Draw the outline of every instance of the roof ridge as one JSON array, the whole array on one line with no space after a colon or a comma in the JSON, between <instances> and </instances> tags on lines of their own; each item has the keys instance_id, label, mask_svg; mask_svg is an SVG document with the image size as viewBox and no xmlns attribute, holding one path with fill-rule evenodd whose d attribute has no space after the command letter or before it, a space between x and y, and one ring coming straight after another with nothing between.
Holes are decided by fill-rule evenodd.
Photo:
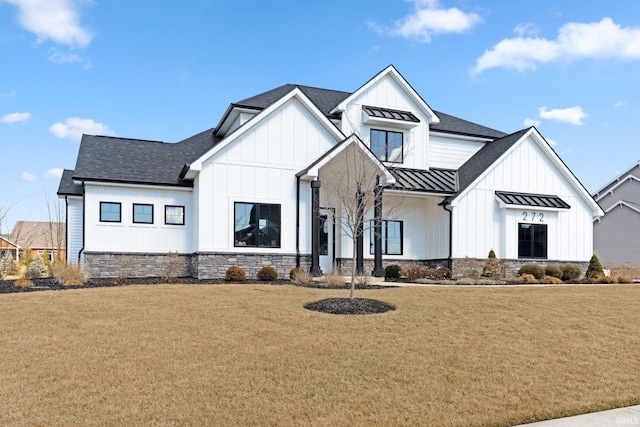
<instances>
[{"instance_id":1,"label":"roof ridge","mask_svg":"<svg viewBox=\"0 0 640 427\"><path fill-rule=\"evenodd\" d=\"M97 138L102 138L117 139L130 141L145 142L159 143L163 144L167 143L165 141L155 140L142 139L125 137L114 136L100 135L93 135L85 134L84 136L96 137Z\"/></svg>"}]
</instances>

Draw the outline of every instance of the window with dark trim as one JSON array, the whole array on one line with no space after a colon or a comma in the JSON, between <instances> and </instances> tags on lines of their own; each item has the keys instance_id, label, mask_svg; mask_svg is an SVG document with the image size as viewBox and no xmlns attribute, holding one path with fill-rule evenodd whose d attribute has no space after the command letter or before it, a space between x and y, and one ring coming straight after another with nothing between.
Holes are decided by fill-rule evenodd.
<instances>
[{"instance_id":1,"label":"window with dark trim","mask_svg":"<svg viewBox=\"0 0 640 427\"><path fill-rule=\"evenodd\" d=\"M518 258L532 258L547 259L547 224L518 223Z\"/></svg>"},{"instance_id":2,"label":"window with dark trim","mask_svg":"<svg viewBox=\"0 0 640 427\"><path fill-rule=\"evenodd\" d=\"M234 247L262 247L279 248L281 245L281 206L277 204L268 204L236 202L234 206Z\"/></svg>"},{"instance_id":3,"label":"window with dark trim","mask_svg":"<svg viewBox=\"0 0 640 427\"><path fill-rule=\"evenodd\" d=\"M402 163L403 161L403 132L398 132L372 129L370 134L371 150L377 157L380 161Z\"/></svg>"},{"instance_id":4,"label":"window with dark trim","mask_svg":"<svg viewBox=\"0 0 640 427\"><path fill-rule=\"evenodd\" d=\"M100 202L100 222L121 222L121 203L111 202Z\"/></svg>"},{"instance_id":5,"label":"window with dark trim","mask_svg":"<svg viewBox=\"0 0 640 427\"><path fill-rule=\"evenodd\" d=\"M402 255L403 251L403 221L389 221L383 220L381 226L382 255ZM370 254L375 254L375 234L374 223L372 220L370 231Z\"/></svg>"},{"instance_id":6,"label":"window with dark trim","mask_svg":"<svg viewBox=\"0 0 640 427\"><path fill-rule=\"evenodd\" d=\"M165 205L165 225L185 225L185 207L176 205Z\"/></svg>"},{"instance_id":7,"label":"window with dark trim","mask_svg":"<svg viewBox=\"0 0 640 427\"><path fill-rule=\"evenodd\" d=\"M154 209L152 204L137 204L133 203L133 223L153 224L153 213Z\"/></svg>"}]
</instances>

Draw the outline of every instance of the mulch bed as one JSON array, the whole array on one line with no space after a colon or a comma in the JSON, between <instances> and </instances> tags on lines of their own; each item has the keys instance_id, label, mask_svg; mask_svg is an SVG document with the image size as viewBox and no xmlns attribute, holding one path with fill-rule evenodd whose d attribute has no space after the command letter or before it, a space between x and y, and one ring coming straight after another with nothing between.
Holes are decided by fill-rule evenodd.
<instances>
[{"instance_id":1,"label":"mulch bed","mask_svg":"<svg viewBox=\"0 0 640 427\"><path fill-rule=\"evenodd\" d=\"M310 303L304 306L306 309L330 314L349 315L375 314L384 313L391 310L396 310L395 306L377 300L365 298L328 298L316 302Z\"/></svg>"}]
</instances>

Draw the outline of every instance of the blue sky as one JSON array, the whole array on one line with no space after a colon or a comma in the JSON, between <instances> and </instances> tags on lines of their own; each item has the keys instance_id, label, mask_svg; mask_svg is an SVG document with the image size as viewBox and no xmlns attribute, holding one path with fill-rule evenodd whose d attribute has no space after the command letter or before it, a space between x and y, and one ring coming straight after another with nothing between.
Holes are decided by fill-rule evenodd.
<instances>
[{"instance_id":1,"label":"blue sky","mask_svg":"<svg viewBox=\"0 0 640 427\"><path fill-rule=\"evenodd\" d=\"M216 125L228 104L289 82L352 92L389 64L394 64L432 108L510 133L535 124L557 152L591 193L640 160L639 136L635 128L640 118L640 5L634 0L599 1L547 0L498 1L484 0L252 1L186 0L182 1L0 0L0 212L9 209L0 230L6 233L16 220L47 220L46 198L53 203L61 169L74 167L81 133L98 134L175 142Z\"/></svg>"}]
</instances>

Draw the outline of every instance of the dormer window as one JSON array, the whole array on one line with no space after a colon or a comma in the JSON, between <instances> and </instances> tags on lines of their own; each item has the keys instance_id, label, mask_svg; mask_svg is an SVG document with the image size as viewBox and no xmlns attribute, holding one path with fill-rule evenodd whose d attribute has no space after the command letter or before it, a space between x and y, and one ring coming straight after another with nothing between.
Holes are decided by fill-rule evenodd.
<instances>
[{"instance_id":1,"label":"dormer window","mask_svg":"<svg viewBox=\"0 0 640 427\"><path fill-rule=\"evenodd\" d=\"M420 124L420 119L414 114L412 112L392 109L369 106L362 106L363 120L364 124L375 126L380 126L407 129L412 129Z\"/></svg>"},{"instance_id":2,"label":"dormer window","mask_svg":"<svg viewBox=\"0 0 640 427\"><path fill-rule=\"evenodd\" d=\"M372 129L370 134L371 150L377 157L380 160L386 162L403 163L403 133L399 132Z\"/></svg>"}]
</instances>

